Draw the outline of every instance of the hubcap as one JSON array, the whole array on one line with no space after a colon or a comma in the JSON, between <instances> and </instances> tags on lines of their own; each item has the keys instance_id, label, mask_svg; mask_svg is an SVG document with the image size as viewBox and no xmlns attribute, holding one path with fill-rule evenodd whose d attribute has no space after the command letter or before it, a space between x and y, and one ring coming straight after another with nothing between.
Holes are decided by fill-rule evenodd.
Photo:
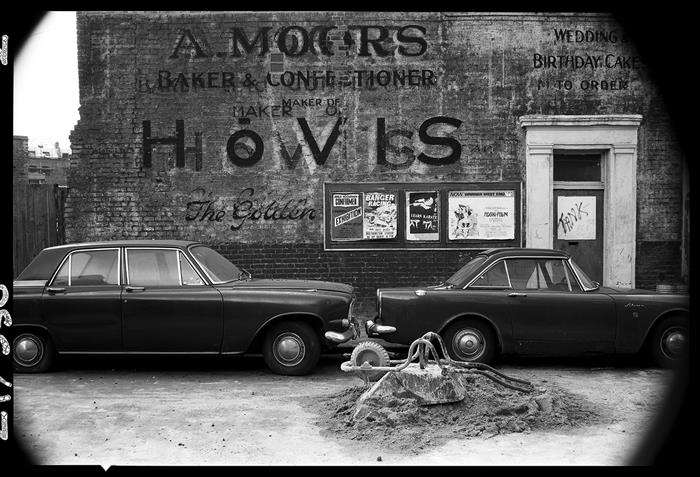
<instances>
[{"instance_id":1,"label":"hubcap","mask_svg":"<svg viewBox=\"0 0 700 477\"><path fill-rule=\"evenodd\" d=\"M14 349L14 355L16 362L23 366L31 366L40 361L43 354L43 347L37 338L30 336L26 336L24 337L20 337L15 344Z\"/></svg>"},{"instance_id":2,"label":"hubcap","mask_svg":"<svg viewBox=\"0 0 700 477\"><path fill-rule=\"evenodd\" d=\"M364 350L357 355L357 365L360 366L366 362L372 366L377 366L381 364L380 356L374 351L370 349L366 349L368 350Z\"/></svg>"},{"instance_id":3,"label":"hubcap","mask_svg":"<svg viewBox=\"0 0 700 477\"><path fill-rule=\"evenodd\" d=\"M453 348L462 359L469 360L473 360L480 357L484 350L484 337L479 331L472 329L464 329L455 334L453 341Z\"/></svg>"},{"instance_id":4,"label":"hubcap","mask_svg":"<svg viewBox=\"0 0 700 477\"><path fill-rule=\"evenodd\" d=\"M661 341L661 347L664 354L670 359L677 359L682 355L686 348L687 338L685 330L681 328L669 328L663 335Z\"/></svg>"},{"instance_id":5,"label":"hubcap","mask_svg":"<svg viewBox=\"0 0 700 477\"><path fill-rule=\"evenodd\" d=\"M288 332L280 335L276 338L273 344L273 352L277 361L285 366L294 366L299 364L304 359L305 353L305 348L303 340L295 333Z\"/></svg>"}]
</instances>

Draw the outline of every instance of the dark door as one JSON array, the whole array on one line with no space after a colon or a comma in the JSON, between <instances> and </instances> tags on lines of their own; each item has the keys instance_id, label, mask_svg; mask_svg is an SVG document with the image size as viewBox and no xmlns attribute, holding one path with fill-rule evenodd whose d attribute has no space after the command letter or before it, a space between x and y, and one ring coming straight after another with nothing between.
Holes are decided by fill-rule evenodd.
<instances>
[{"instance_id":1,"label":"dark door","mask_svg":"<svg viewBox=\"0 0 700 477\"><path fill-rule=\"evenodd\" d=\"M569 252L577 263L592 279L603 284L604 206L603 200L605 184L604 177L604 152L592 150L555 150L553 158L554 204L553 248Z\"/></svg>"},{"instance_id":2,"label":"dark door","mask_svg":"<svg viewBox=\"0 0 700 477\"><path fill-rule=\"evenodd\" d=\"M604 216L603 203L604 190L598 189L554 189L554 232L553 249L568 251L578 265L585 271L592 280L603 283L603 220Z\"/></svg>"},{"instance_id":3,"label":"dark door","mask_svg":"<svg viewBox=\"0 0 700 477\"><path fill-rule=\"evenodd\" d=\"M565 262L558 259L529 259L506 259L512 290L508 294L511 304L510 309L512 317L513 333L518 352L526 354L557 355L572 355L592 352L613 352L616 328L615 304L610 297L597 291L585 292L579 287Z\"/></svg>"},{"instance_id":4,"label":"dark door","mask_svg":"<svg viewBox=\"0 0 700 477\"><path fill-rule=\"evenodd\" d=\"M218 290L206 284L193 268L183 253L175 249L129 248L126 252L127 283L123 294L124 350L135 352L196 353L216 353L220 351L223 330L222 297Z\"/></svg>"},{"instance_id":5,"label":"dark door","mask_svg":"<svg viewBox=\"0 0 700 477\"><path fill-rule=\"evenodd\" d=\"M41 311L46 323L52 334L59 351L84 352L102 352L119 351L122 345L121 296L122 291L119 281L119 249L108 249L77 251L68 256L53 280L44 290L41 303Z\"/></svg>"}]
</instances>

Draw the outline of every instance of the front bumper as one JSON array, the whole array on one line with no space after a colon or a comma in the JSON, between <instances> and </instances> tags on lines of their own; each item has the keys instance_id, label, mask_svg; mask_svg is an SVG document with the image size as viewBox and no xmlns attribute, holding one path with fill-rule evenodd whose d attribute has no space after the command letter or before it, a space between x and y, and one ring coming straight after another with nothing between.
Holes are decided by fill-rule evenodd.
<instances>
[{"instance_id":1,"label":"front bumper","mask_svg":"<svg viewBox=\"0 0 700 477\"><path fill-rule=\"evenodd\" d=\"M339 332L329 331L324 334L325 338L335 344L340 344L348 341L352 339L357 339L360 335L361 324L353 317L348 329L343 332ZM381 325L372 320L365 321L365 330L368 337L378 337L395 332L396 328L392 326Z\"/></svg>"},{"instance_id":2,"label":"front bumper","mask_svg":"<svg viewBox=\"0 0 700 477\"><path fill-rule=\"evenodd\" d=\"M330 331L325 332L324 337L329 341L335 344L340 344L348 341L352 339L356 339L359 335L359 326L357 322L353 319L346 330L342 332Z\"/></svg>"},{"instance_id":3,"label":"front bumper","mask_svg":"<svg viewBox=\"0 0 700 477\"><path fill-rule=\"evenodd\" d=\"M396 328L392 326L384 325L379 324L372 320L368 320L365 325L366 330L368 337L380 337L384 335L396 332ZM379 319L375 316L375 320Z\"/></svg>"}]
</instances>

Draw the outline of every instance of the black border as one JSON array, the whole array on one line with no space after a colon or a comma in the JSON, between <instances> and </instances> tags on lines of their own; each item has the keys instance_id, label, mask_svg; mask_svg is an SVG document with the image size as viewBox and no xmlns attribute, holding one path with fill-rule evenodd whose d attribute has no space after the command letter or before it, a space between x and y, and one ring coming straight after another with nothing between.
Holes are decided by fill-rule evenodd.
<instances>
[{"instance_id":1,"label":"black border","mask_svg":"<svg viewBox=\"0 0 700 477\"><path fill-rule=\"evenodd\" d=\"M613 14L630 36L644 58L663 94L681 147L689 159L696 133L695 109L692 68L697 61L694 52L697 34L697 20L688 3L666 3L662 6L627 2L613 4L596 0L566 4L550 1L535 0L525 3L506 2L502 3L476 2L465 5L437 5L437 11L503 11L600 12ZM691 347L689 368L678 374L671 387L674 391L658 415L658 421L628 460L628 465L670 465L679 469L695 462L695 456L690 447L693 442L691 425L697 416L697 406L688 404L691 392L695 404L695 347ZM32 10L28 4L8 8L0 22L0 33L10 36L10 62L45 12ZM8 119L12 108L12 76L8 66L0 66L0 84L3 108L3 141L6 158L11 157L11 142L12 120ZM358 2L341 11L428 11L431 6L424 4L410 6L396 2L378 3ZM162 471L175 475L199 471L199 467L147 466L111 467L109 474L126 475L142 472L148 475ZM3 188L6 204L11 204L12 178L9 161L4 162ZM11 255L2 255L0 283L9 284L12 279ZM56 467L50 466L43 469L60 472L90 470L103 474L101 467L64 466ZM20 449L11 448L11 465L32 463ZM311 2L297 8L307 10L322 10L329 5L318 2ZM95 7L85 2L72 2L69 8L55 8L62 10L89 9ZM119 4L118 9L144 9L143 3L128 2ZM258 4L255 10L288 10L289 6L272 5L267 7ZM560 474L561 470L556 464L549 468L535 468L540 472ZM13 236L6 229L3 237L7 242L5 250L10 250ZM222 473L227 468L207 467L207 472ZM0 441L0 456L4 454L10 444ZM691 244L695 233L696 220L691 220ZM688 160L689 176L693 177L695 166ZM695 343L697 326L691 327L691 340ZM636 472L656 472L656 469L631 469ZM696 285L691 281L691 306ZM156 2L156 6L167 9L173 7ZM566 466L566 472L581 470ZM328 463L339 470L344 470L335 464ZM378 467L377 473L387 471ZM683 376L693 376L690 381ZM215 9L222 7L210 4Z\"/></svg>"}]
</instances>

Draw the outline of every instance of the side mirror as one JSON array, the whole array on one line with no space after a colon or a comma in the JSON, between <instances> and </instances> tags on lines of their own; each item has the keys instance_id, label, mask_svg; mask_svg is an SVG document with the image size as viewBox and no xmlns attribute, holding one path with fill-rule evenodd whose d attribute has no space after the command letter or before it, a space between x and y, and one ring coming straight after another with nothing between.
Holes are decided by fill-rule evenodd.
<instances>
[{"instance_id":1,"label":"side mirror","mask_svg":"<svg viewBox=\"0 0 700 477\"><path fill-rule=\"evenodd\" d=\"M252 277L251 273L245 269L242 269L240 274L239 275L239 279L251 279Z\"/></svg>"}]
</instances>

